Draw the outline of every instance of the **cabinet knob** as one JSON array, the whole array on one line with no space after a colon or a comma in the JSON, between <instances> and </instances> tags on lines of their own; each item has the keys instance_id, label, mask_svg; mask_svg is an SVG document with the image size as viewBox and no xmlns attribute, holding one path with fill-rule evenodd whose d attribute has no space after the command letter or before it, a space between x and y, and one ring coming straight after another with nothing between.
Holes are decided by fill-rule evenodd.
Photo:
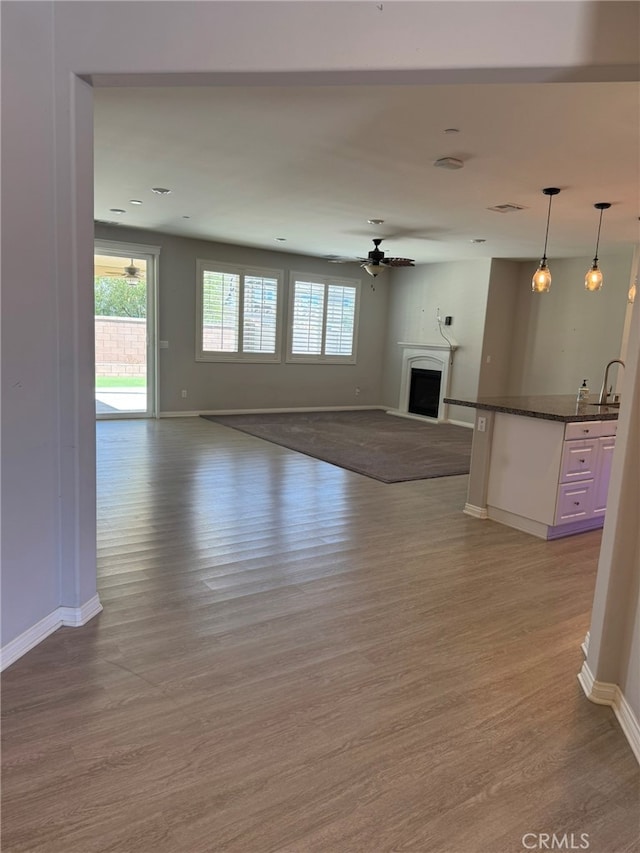
<instances>
[{"instance_id":1,"label":"cabinet knob","mask_svg":"<svg viewBox=\"0 0 640 853\"><path fill-rule=\"evenodd\" d=\"M574 501L574 505L579 506L580 504L580 502L578 501Z\"/></svg>"},{"instance_id":2,"label":"cabinet knob","mask_svg":"<svg viewBox=\"0 0 640 853\"><path fill-rule=\"evenodd\" d=\"M579 462L582 464L584 464L586 460L583 458L584 459L579 459Z\"/></svg>"},{"instance_id":3,"label":"cabinet knob","mask_svg":"<svg viewBox=\"0 0 640 853\"><path fill-rule=\"evenodd\" d=\"M584 434L585 433L589 433L591 431L588 429L583 429Z\"/></svg>"}]
</instances>

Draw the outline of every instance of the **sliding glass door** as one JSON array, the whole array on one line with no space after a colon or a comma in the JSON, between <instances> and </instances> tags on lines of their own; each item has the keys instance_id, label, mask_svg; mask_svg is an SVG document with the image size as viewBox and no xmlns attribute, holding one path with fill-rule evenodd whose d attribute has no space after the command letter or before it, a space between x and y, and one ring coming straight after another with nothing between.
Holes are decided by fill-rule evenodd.
<instances>
[{"instance_id":1,"label":"sliding glass door","mask_svg":"<svg viewBox=\"0 0 640 853\"><path fill-rule=\"evenodd\" d=\"M152 417L156 415L157 384L156 377L156 284L157 248L98 241L95 248L94 261L95 327L95 394L96 416L100 418L121 418Z\"/></svg>"}]
</instances>

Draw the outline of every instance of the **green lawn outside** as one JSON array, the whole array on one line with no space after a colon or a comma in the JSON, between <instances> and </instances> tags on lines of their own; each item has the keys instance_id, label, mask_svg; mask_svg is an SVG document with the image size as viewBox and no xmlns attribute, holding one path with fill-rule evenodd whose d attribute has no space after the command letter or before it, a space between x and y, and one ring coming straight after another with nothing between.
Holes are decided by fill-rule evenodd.
<instances>
[{"instance_id":1,"label":"green lawn outside","mask_svg":"<svg viewBox=\"0 0 640 853\"><path fill-rule=\"evenodd\" d=\"M142 376L128 376L124 377L110 376L102 376L96 377L95 384L95 388L111 388L115 387L120 388L125 388L138 387L142 388L146 387L146 377Z\"/></svg>"}]
</instances>

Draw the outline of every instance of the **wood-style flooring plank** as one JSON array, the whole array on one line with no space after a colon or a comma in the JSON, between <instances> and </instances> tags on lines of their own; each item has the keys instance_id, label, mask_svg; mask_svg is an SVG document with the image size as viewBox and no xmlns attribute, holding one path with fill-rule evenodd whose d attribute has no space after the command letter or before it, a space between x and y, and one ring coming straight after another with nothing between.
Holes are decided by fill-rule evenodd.
<instances>
[{"instance_id":1,"label":"wood-style flooring plank","mask_svg":"<svg viewBox=\"0 0 640 853\"><path fill-rule=\"evenodd\" d=\"M431 853L518 853L524 833L588 834L590 853L634 853L640 849L640 771L610 709L587 702L576 680L589 621L601 534L597 531L551 542L463 514L466 476L386 485L199 418L98 423L98 559L102 613L83 628L59 630L2 674L2 853Z\"/></svg>"}]
</instances>

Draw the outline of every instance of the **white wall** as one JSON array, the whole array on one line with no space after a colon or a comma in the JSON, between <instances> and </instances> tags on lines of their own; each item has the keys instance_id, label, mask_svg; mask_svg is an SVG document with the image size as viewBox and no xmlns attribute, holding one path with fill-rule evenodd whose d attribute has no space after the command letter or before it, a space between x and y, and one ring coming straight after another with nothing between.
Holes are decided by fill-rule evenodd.
<instances>
[{"instance_id":1,"label":"white wall","mask_svg":"<svg viewBox=\"0 0 640 853\"><path fill-rule=\"evenodd\" d=\"M420 343L445 343L436 320L438 307L443 318L449 314L453 319L452 325L443 327L444 334L458 345L451 372L450 396L462 399L477 397L481 359L484 322L491 264L489 259L422 265L411 268L394 269L391 276L383 386L384 404L397 409L399 401L402 360L402 349L397 342ZM451 406L449 410L450 419L473 423L474 409Z\"/></svg>"},{"instance_id":2,"label":"white wall","mask_svg":"<svg viewBox=\"0 0 640 853\"><path fill-rule=\"evenodd\" d=\"M387 283L377 280L375 291L369 286L372 279L355 264L337 267L321 259L178 237L150 231L97 224L96 228L96 238L144 243L160 246L159 271L159 311L160 339L168 342L170 347L159 351L160 397L160 412L201 411L238 409L316 407L380 405L383 350L387 309ZM283 362L275 364L236 364L195 361L196 297L196 258L215 260L225 263L242 263L284 270L284 308L287 300L290 270L361 279L360 316L356 365L294 364ZM181 397L182 388L188 391L187 400Z\"/></svg>"},{"instance_id":3,"label":"white wall","mask_svg":"<svg viewBox=\"0 0 640 853\"><path fill-rule=\"evenodd\" d=\"M591 263L591 258L558 259L549 261L553 278L549 294L535 294L531 292L531 278L537 263L520 263L517 312L515 321L509 394L574 394L585 377L595 399L601 384L605 365L610 360L619 356L633 259L633 246L626 251L614 254L601 253L600 265L605 277L603 290L589 294L584 287L584 276Z\"/></svg>"}]
</instances>

